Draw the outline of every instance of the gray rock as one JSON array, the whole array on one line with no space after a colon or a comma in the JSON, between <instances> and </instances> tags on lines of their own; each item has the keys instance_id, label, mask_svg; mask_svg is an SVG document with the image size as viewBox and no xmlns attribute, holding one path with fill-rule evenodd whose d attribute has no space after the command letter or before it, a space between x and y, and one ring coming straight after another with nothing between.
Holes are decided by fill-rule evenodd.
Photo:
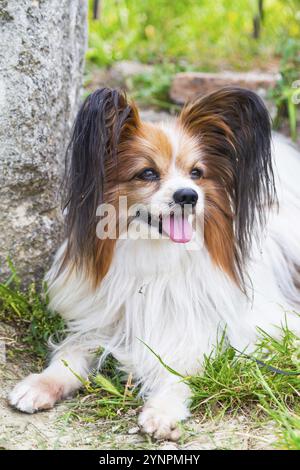
<instances>
[{"instance_id":1,"label":"gray rock","mask_svg":"<svg viewBox=\"0 0 300 470\"><path fill-rule=\"evenodd\" d=\"M153 70L153 66L135 61L121 61L116 63L111 67L110 72L111 78L116 81L120 81L121 83L125 82L127 78L132 77L136 75L145 74L151 73Z\"/></svg>"},{"instance_id":2,"label":"gray rock","mask_svg":"<svg viewBox=\"0 0 300 470\"><path fill-rule=\"evenodd\" d=\"M93 67L91 71L91 76L87 84L87 89L91 92L98 88L108 87L113 88L120 88L128 91L132 86L132 81L133 77L143 74L150 74L153 70L153 66L134 61L120 61L115 63L109 68L105 68Z\"/></svg>"},{"instance_id":3,"label":"gray rock","mask_svg":"<svg viewBox=\"0 0 300 470\"><path fill-rule=\"evenodd\" d=\"M264 98L268 89L274 86L278 78L278 74L255 72L248 72L244 73L234 72L207 73L203 72L185 72L176 74L173 80L170 92L170 96L173 101L182 105L186 101L192 99L197 96L202 96L224 86L231 85L247 88L257 92Z\"/></svg>"},{"instance_id":4,"label":"gray rock","mask_svg":"<svg viewBox=\"0 0 300 470\"><path fill-rule=\"evenodd\" d=\"M151 109L140 109L139 111L140 117L143 121L155 123L158 123L162 121L168 121L172 119L172 118L169 114L164 111L159 111Z\"/></svg>"},{"instance_id":5,"label":"gray rock","mask_svg":"<svg viewBox=\"0 0 300 470\"><path fill-rule=\"evenodd\" d=\"M6 277L5 257L10 256L22 276L25 283L42 274L49 265L51 256L62 237L60 199L58 195L66 147L69 139L71 125L78 107L81 87L87 34L86 19L86 2L78 0L0 0L0 23L1 27L0 50L0 236L1 280Z\"/></svg>"}]
</instances>

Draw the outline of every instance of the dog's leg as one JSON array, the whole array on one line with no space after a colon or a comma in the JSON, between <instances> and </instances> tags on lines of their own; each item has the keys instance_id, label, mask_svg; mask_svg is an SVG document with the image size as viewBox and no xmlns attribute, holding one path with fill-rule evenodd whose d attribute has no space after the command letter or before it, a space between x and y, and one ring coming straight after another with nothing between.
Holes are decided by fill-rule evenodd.
<instances>
[{"instance_id":1,"label":"dog's leg","mask_svg":"<svg viewBox=\"0 0 300 470\"><path fill-rule=\"evenodd\" d=\"M159 439L177 440L180 436L180 432L177 426L177 423L185 419L189 416L189 407L190 389L185 383L166 383L148 398L139 417L139 424L142 431L153 436L154 438Z\"/></svg>"},{"instance_id":2,"label":"dog's leg","mask_svg":"<svg viewBox=\"0 0 300 470\"><path fill-rule=\"evenodd\" d=\"M9 395L9 401L12 406L24 412L33 413L36 411L52 408L56 402L68 396L81 387L81 381L75 376L77 375L86 380L92 363L92 356L85 351L80 350L80 346L73 344L69 344L61 350L60 349L54 354L48 367L42 373L36 374L31 374L16 385Z\"/></svg>"}]
</instances>

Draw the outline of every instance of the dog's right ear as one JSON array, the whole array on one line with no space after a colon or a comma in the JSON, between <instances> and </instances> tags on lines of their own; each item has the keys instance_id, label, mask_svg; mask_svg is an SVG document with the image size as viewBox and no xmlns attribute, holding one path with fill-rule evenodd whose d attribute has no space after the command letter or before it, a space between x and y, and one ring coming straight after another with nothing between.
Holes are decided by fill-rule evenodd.
<instances>
[{"instance_id":1,"label":"dog's right ear","mask_svg":"<svg viewBox=\"0 0 300 470\"><path fill-rule=\"evenodd\" d=\"M117 160L118 144L125 138L135 131L139 124L139 116L135 106L128 103L125 93L107 88L103 88L96 91L87 97L78 113L74 126L71 140L67 153L66 163L65 196L64 207L66 211L66 235L68 239L68 256L78 264L83 264L86 260L90 262L95 256L96 244L96 212L98 205L104 202L103 198L105 182L105 170L108 163Z\"/></svg>"}]
</instances>

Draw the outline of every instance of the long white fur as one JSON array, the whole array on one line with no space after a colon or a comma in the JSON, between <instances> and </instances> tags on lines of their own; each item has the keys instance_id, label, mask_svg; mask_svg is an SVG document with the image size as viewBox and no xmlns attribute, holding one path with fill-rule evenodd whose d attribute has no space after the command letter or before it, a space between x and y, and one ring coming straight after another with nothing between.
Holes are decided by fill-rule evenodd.
<instances>
[{"instance_id":1,"label":"long white fur","mask_svg":"<svg viewBox=\"0 0 300 470\"><path fill-rule=\"evenodd\" d=\"M279 212L275 208L270 214L267 227L262 235L259 247L255 242L247 271L249 275L247 298L222 271L214 266L205 247L197 251L188 251L185 245L176 244L168 240L119 240L110 270L97 290L93 292L83 274L65 271L55 278L65 243L59 250L54 263L47 276L52 309L58 311L68 323L69 335L63 343L55 347L50 365L42 374L50 375L52 380L63 384L65 396L80 386L67 372L64 376L61 359L66 358L76 372L86 377L92 364L92 352L101 346L105 350L102 359L109 353L114 354L126 373L133 373L136 383L140 384L142 395L148 400L140 417L140 424L146 432L152 433L159 438L177 438L176 422L188 416L189 389L177 377L166 370L145 344L149 346L170 366L183 375L189 375L201 371L203 355L211 353L219 333L226 327L227 342L238 349L253 348L257 335L257 326L275 336L279 334L279 327L286 319L291 329L300 332L300 318L294 313L300 305L300 295L292 281L294 265L300 266L300 201L299 194L300 154L282 137L274 135L274 146L276 183L280 201ZM41 392L32 375L14 389L10 396L11 404L24 411L31 412L39 408ZM174 132L170 129L168 134L176 140ZM24 392L24 382L30 392Z\"/></svg>"}]
</instances>

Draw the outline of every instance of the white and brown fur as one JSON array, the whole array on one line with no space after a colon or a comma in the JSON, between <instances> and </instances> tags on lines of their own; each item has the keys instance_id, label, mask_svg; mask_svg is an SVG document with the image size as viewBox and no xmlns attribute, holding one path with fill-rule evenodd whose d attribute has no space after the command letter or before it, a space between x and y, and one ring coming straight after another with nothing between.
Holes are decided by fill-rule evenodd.
<instances>
[{"instance_id":1,"label":"white and brown fur","mask_svg":"<svg viewBox=\"0 0 300 470\"><path fill-rule=\"evenodd\" d=\"M177 439L179 434L176 424L189 415L190 388L164 368L144 343L150 346L170 366L182 374L190 375L201 372L203 355L211 353L219 333L225 326L228 343L239 349L252 348L257 337L257 326L275 336L279 334L279 326L287 320L290 328L300 333L300 319L295 313L300 303L299 283L300 249L300 200L299 196L300 156L288 142L276 135L272 145L269 116L262 101L251 91L235 88L226 88L187 104L177 120L156 124L142 122L134 104L129 104L123 93L109 89L98 90L87 98L78 115L70 148L71 159L66 180L67 237L46 277L49 287L50 307L61 314L68 326L68 337L60 344L54 346L50 363L42 373L31 375L16 385L9 397L10 403L21 411L30 413L51 407L58 401L80 388L80 382L65 366L62 359L68 362L70 368L84 378L95 365L94 352L100 345L105 351L95 364L101 365L107 354L112 354L120 363L123 370L132 374L146 402L138 420L142 430L159 438ZM186 246L169 240L137 239L99 240L96 235L96 211L99 204L106 202L116 205L120 195L128 197L129 204L159 205L161 213L169 209L174 191L183 187L193 188L198 195L194 218L204 216L204 244L200 244L202 234L194 232L194 241L199 242L199 250L188 250ZM140 176L145 168L154 168L159 176L155 181L143 181ZM201 177L193 180L190 175L193 168L199 168Z\"/></svg>"}]
</instances>

